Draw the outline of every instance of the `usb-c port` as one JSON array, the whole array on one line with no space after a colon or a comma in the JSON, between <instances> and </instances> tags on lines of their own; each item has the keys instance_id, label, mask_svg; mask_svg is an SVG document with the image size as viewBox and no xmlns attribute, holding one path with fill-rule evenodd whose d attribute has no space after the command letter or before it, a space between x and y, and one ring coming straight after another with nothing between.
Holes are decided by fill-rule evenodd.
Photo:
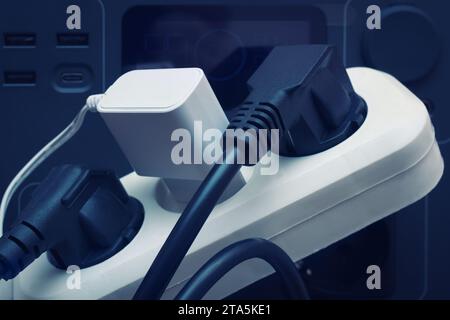
<instances>
[{"instance_id":1,"label":"usb-c port","mask_svg":"<svg viewBox=\"0 0 450 320\"><path fill-rule=\"evenodd\" d=\"M7 47L35 47L36 45L36 35L32 33L5 33L4 36L4 46Z\"/></svg>"},{"instance_id":2,"label":"usb-c port","mask_svg":"<svg viewBox=\"0 0 450 320\"><path fill-rule=\"evenodd\" d=\"M84 82L84 74L81 72L65 72L61 74L61 80L63 83L70 84L79 84Z\"/></svg>"},{"instance_id":3,"label":"usb-c port","mask_svg":"<svg viewBox=\"0 0 450 320\"><path fill-rule=\"evenodd\" d=\"M55 70L54 75L53 86L56 91L63 93L79 93L88 91L92 85L93 81L93 75L92 71L88 65L78 64L65 64L58 66Z\"/></svg>"},{"instance_id":4,"label":"usb-c port","mask_svg":"<svg viewBox=\"0 0 450 320\"><path fill-rule=\"evenodd\" d=\"M86 33L64 33L60 34L57 34L57 46L60 47L87 47L89 44L89 35Z\"/></svg>"}]
</instances>

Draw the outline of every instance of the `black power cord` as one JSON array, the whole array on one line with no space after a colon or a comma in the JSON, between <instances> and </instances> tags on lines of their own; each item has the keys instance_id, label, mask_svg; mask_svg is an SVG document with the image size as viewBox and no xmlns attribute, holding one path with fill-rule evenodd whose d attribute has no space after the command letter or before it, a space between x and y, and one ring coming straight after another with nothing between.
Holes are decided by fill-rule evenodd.
<instances>
[{"instance_id":1,"label":"black power cord","mask_svg":"<svg viewBox=\"0 0 450 320\"><path fill-rule=\"evenodd\" d=\"M227 247L214 256L206 263L200 269L188 282L178 294L176 300L198 300L202 299L212 286L234 267L247 260L255 258L261 259L269 264L273 267L280 278L289 298L301 300L309 300L309 295L304 282L299 273L295 265L287 254L279 247L270 241L263 239L248 239L233 244Z\"/></svg>"},{"instance_id":2,"label":"black power cord","mask_svg":"<svg viewBox=\"0 0 450 320\"><path fill-rule=\"evenodd\" d=\"M129 197L119 180L112 171L92 170L77 166L65 165L51 169L49 174L34 192L31 201L20 213L13 225L7 228L0 240L0 279L12 279L42 254L48 252L50 262L57 267L65 269L71 265L76 265L83 269L101 262L112 256L128 244L137 233L142 224L144 216L144 209L140 202L133 198Z\"/></svg>"},{"instance_id":3,"label":"black power cord","mask_svg":"<svg viewBox=\"0 0 450 320\"><path fill-rule=\"evenodd\" d=\"M265 153L272 148L270 136L266 135L267 141L261 141L259 133L263 130L279 130L279 153L284 156L299 156L323 151L343 141L355 132L366 118L366 108L364 102L354 91L345 70L339 62L333 49L327 46L293 46L274 49L248 82L250 89L250 96L236 111L228 129L243 130L243 135L236 135L233 147L224 150L225 160L215 165L185 209L135 295L135 299L159 299L162 295L184 257L222 194L242 165L253 165L248 156L253 153L257 155L257 162L263 155L258 149L261 144L266 146ZM0 279L8 280L14 277L47 250L51 263L60 268L75 264L83 268L97 264L112 256L130 242L141 226L143 219L143 207L137 200L129 197L118 180L112 172L91 170L73 166L63 166L53 170L35 192L31 201L11 227L7 229L0 241ZM96 103L88 103L74 122L38 154L18 175L6 193L0 209L4 212L14 190L37 165L77 131L86 112L95 109ZM245 161L241 163L236 159L243 154Z\"/></svg>"},{"instance_id":4,"label":"black power cord","mask_svg":"<svg viewBox=\"0 0 450 320\"><path fill-rule=\"evenodd\" d=\"M247 158L247 152L257 152L259 157L264 156L255 150L250 150L252 139L258 139L260 130L279 130L280 154L286 156L300 156L320 152L336 145L351 136L362 124L366 116L367 108L363 100L354 91L347 73L337 57L334 49L328 46L317 45L313 46L297 46L277 47L272 51L248 82L250 94L246 101L238 108L230 122L229 129L251 131L255 134L243 136L245 151L235 147L233 150L225 150L226 157L233 160L242 151ZM154 261L135 294L134 299L160 299L177 269L221 195L241 166L235 162L225 162L215 165L186 207ZM255 141L257 146L261 142L270 148L268 141Z\"/></svg>"},{"instance_id":5,"label":"black power cord","mask_svg":"<svg viewBox=\"0 0 450 320\"><path fill-rule=\"evenodd\" d=\"M242 166L238 164L227 164L224 160L224 164L216 164L201 185L183 212L158 254L133 299L142 300L155 300L160 298L176 270L195 239L212 210L228 185ZM233 149L226 158L234 160L237 156Z\"/></svg>"}]
</instances>

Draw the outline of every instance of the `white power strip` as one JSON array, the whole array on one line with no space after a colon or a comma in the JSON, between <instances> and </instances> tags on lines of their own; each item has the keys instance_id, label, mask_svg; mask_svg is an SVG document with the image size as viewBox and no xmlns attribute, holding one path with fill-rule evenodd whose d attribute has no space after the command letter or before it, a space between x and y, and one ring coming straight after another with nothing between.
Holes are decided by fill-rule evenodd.
<instances>
[{"instance_id":1,"label":"white power strip","mask_svg":"<svg viewBox=\"0 0 450 320\"><path fill-rule=\"evenodd\" d=\"M247 184L235 195L217 206L203 228L166 291L164 298L172 298L208 258L235 241L253 237L261 237L271 240L286 250L293 260L299 260L399 210L423 197L435 187L443 173L443 163L427 111L423 103L399 82L387 74L366 68L355 68L348 71L356 92L363 97L368 105L368 116L362 127L351 137L336 147L316 155L298 158L280 158L280 172L273 176L261 176L256 169ZM180 215L166 210L159 205L162 195L160 179L140 177L133 173L123 178L122 182L129 193L140 200L145 207L146 215L142 229L132 242L120 252L105 262L81 271L81 289L69 290L66 284L69 274L52 266L44 255L31 265L14 280L14 299L100 299L105 298L130 299ZM235 268L208 293L207 298L222 298L270 274L272 270L266 265L253 259Z\"/></svg>"}]
</instances>

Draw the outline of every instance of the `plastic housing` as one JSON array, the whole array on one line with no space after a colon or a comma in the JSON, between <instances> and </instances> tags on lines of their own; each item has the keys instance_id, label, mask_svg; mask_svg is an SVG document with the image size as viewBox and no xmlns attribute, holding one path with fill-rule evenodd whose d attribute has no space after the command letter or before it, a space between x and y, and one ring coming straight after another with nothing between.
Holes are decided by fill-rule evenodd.
<instances>
[{"instance_id":1,"label":"plastic housing","mask_svg":"<svg viewBox=\"0 0 450 320\"><path fill-rule=\"evenodd\" d=\"M191 151L198 150L203 154L203 150L206 145L203 141L202 133L206 130L212 128L222 131L228 126L228 120L219 103L202 70L198 68L179 68L175 69L155 69L131 71L123 75L106 91L105 98L99 103L98 110L137 174L144 176L193 180L201 180L205 177L211 166L200 159L201 164L189 165L176 165L171 157L173 148L178 142L171 139L173 132L178 129L184 129L191 133ZM201 121L202 132L194 132L195 121ZM194 153L190 162L194 163Z\"/></svg>"},{"instance_id":2,"label":"plastic housing","mask_svg":"<svg viewBox=\"0 0 450 320\"><path fill-rule=\"evenodd\" d=\"M358 131L336 147L315 155L293 158L280 157L280 172L275 176L262 176L256 169L247 185L231 198L218 205L206 223L177 272L165 294L165 298L173 298L191 276L210 258L219 251L234 242L251 237L259 237L271 240L285 250L293 260L297 261L417 201L429 193L438 183L443 173L443 162L428 113L423 103L396 79L385 73L365 68L357 68L348 70L355 91L367 102L368 112L366 120ZM119 253L102 263L82 271L82 290L68 290L66 286L67 274L51 265L43 256L14 280L14 299L127 299L131 298L176 221L179 215L161 208L158 202L159 179L139 176L133 173L121 179L128 193L141 201L146 211L143 227L133 241ZM274 272L265 264L252 260L240 265L222 279L208 294L205 298L222 298Z\"/></svg>"}]
</instances>

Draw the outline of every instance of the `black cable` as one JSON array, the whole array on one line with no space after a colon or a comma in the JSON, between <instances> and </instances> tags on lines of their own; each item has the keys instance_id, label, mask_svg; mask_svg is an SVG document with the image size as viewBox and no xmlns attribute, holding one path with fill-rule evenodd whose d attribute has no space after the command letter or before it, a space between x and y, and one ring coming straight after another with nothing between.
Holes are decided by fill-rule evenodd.
<instances>
[{"instance_id":1,"label":"black cable","mask_svg":"<svg viewBox=\"0 0 450 320\"><path fill-rule=\"evenodd\" d=\"M280 277L285 288L288 294L291 299L300 299L309 300L309 295L305 285L295 265L287 254L279 247L270 241L262 239L248 239L233 244L227 247L214 256L206 263L200 269L189 281L179 293L176 298L178 300L198 300L202 299L212 286L218 282L223 276L236 266L245 261L250 259L257 258L264 260L272 266Z\"/></svg>"},{"instance_id":2,"label":"black cable","mask_svg":"<svg viewBox=\"0 0 450 320\"><path fill-rule=\"evenodd\" d=\"M127 245L137 233L143 223L144 215L144 209L140 202L128 195L120 181L112 171L95 170L73 165L63 165L52 169L48 175L35 190L31 199L26 207L22 210L16 219L0 239L0 280L9 280L14 278L41 255L47 252L49 260L53 265L64 270L71 265L76 265L83 268L97 264L111 257Z\"/></svg>"},{"instance_id":3,"label":"black cable","mask_svg":"<svg viewBox=\"0 0 450 320\"><path fill-rule=\"evenodd\" d=\"M138 289L133 299L138 300L155 300L160 299L173 276L213 209L228 185L240 169L242 165L237 163L237 150L233 150L227 154L226 158L223 163L214 165L212 169L182 213L176 224L158 254Z\"/></svg>"},{"instance_id":4,"label":"black cable","mask_svg":"<svg viewBox=\"0 0 450 320\"><path fill-rule=\"evenodd\" d=\"M265 60L247 82L250 93L231 119L228 129L250 132L250 138L246 134L236 137L239 142L244 142L245 148L240 155L245 156L245 165L253 165L250 155L258 155L256 162L270 149L283 156L301 156L313 154L329 149L352 135L363 123L367 113L367 105L354 91L350 80L334 49L328 46L318 45L316 46L286 46L274 48ZM227 186L242 165L225 163L216 164L182 214L157 256L136 293L133 299L159 299L162 295L177 269L215 205ZM267 141L259 141L261 135L264 139L264 130L268 130ZM278 137L278 141L272 142L272 137ZM272 130L278 130L278 134L272 134ZM260 144L268 148L260 150ZM277 143L280 150L273 149Z\"/></svg>"}]
</instances>

